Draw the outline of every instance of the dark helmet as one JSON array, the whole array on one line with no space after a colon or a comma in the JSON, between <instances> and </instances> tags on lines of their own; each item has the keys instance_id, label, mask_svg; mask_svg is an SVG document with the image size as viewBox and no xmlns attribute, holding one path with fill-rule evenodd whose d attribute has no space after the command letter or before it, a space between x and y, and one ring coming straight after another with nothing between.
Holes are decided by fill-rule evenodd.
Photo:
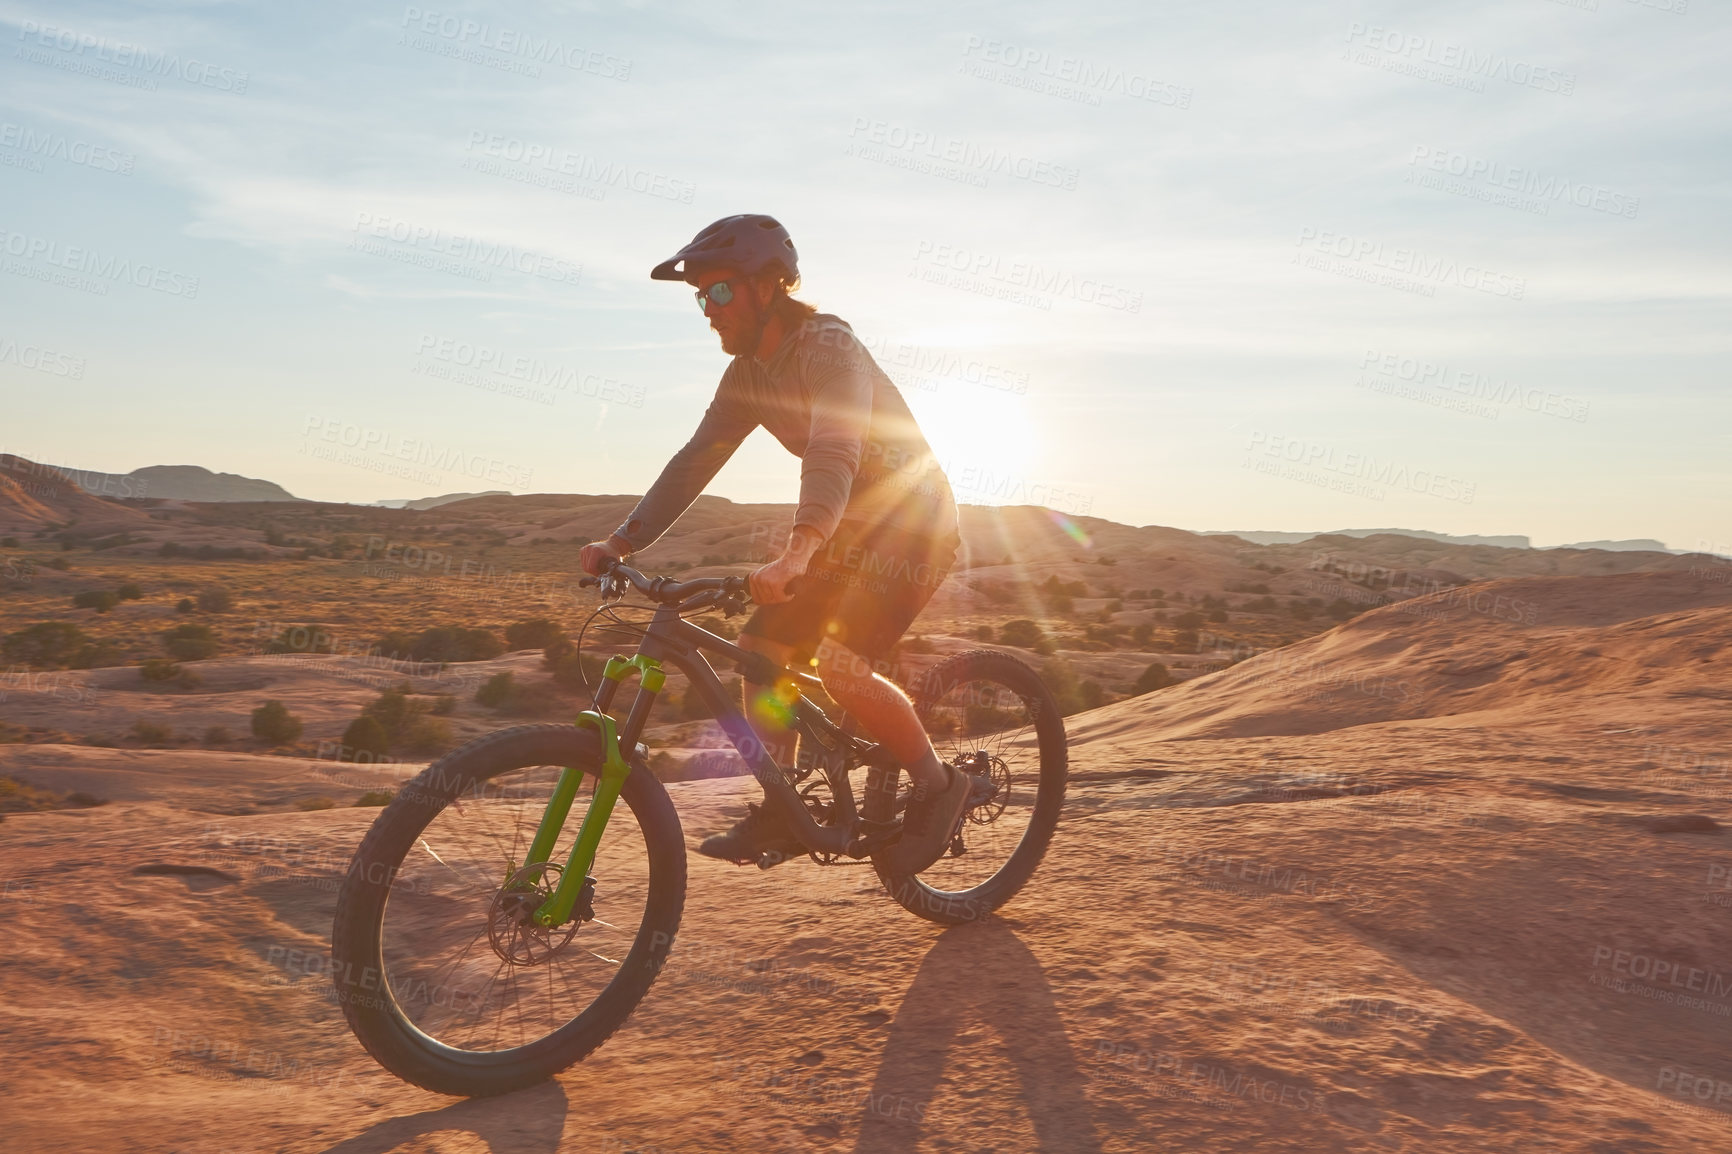
<instances>
[{"instance_id":1,"label":"dark helmet","mask_svg":"<svg viewBox=\"0 0 1732 1154\"><path fill-rule=\"evenodd\" d=\"M709 263L729 265L750 276L774 264L781 265L790 281L798 277L797 252L787 230L774 218L761 214L738 214L723 218L704 228L673 257L655 266L650 275L652 279L692 281L691 265ZM677 268L682 261L687 262L684 269Z\"/></svg>"}]
</instances>

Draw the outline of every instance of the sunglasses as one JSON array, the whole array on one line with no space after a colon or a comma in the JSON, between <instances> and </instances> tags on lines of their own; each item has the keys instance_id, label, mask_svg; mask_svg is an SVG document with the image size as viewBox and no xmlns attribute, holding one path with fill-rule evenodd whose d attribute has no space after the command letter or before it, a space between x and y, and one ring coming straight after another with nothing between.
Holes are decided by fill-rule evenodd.
<instances>
[{"instance_id":1,"label":"sunglasses","mask_svg":"<svg viewBox=\"0 0 1732 1154\"><path fill-rule=\"evenodd\" d=\"M707 314L709 302L724 307L731 303L734 298L734 291L730 281L719 281L712 285L706 290L698 290L693 294L701 310Z\"/></svg>"}]
</instances>

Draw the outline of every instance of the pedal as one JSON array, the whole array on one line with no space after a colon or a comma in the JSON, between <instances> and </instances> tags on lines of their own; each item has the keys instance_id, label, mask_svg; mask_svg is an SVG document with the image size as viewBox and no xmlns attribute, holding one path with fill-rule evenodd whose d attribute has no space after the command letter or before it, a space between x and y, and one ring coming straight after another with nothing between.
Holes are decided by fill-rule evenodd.
<instances>
[{"instance_id":1,"label":"pedal","mask_svg":"<svg viewBox=\"0 0 1732 1154\"><path fill-rule=\"evenodd\" d=\"M803 848L796 853L788 853L775 849L765 850L758 858L756 864L761 871L766 871L794 858L806 856L807 852Z\"/></svg>"}]
</instances>

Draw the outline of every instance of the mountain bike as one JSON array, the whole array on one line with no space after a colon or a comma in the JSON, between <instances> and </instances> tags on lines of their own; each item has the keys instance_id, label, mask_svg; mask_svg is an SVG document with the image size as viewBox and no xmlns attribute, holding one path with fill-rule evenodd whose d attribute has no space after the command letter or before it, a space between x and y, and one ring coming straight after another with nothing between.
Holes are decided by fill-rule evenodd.
<instances>
[{"instance_id":1,"label":"mountain bike","mask_svg":"<svg viewBox=\"0 0 1732 1154\"><path fill-rule=\"evenodd\" d=\"M604 610L642 593L652 611L633 657L612 656L601 671L593 704L570 725L531 724L489 733L444 756L402 787L365 834L340 887L332 936L333 982L349 1025L373 1058L401 1079L436 1092L464 1096L499 1094L543 1081L592 1053L626 1021L668 960L682 914L687 877L683 832L667 790L651 772L641 736L671 665L687 680L817 866L872 865L891 898L919 917L947 925L984 918L1021 890L1044 855L1059 818L1068 775L1066 733L1054 696L1031 667L1006 653L973 650L942 659L908 687L939 756L970 779L969 805L938 862L915 876L895 873L876 852L896 841L906 797L897 760L882 746L856 734L852 717L832 718L803 691L821 691L822 680L806 670L785 668L686 619L698 611L742 612L747 602L746 577L655 579L616 561L597 579ZM756 697L803 734L799 766L775 765L703 653L733 660L748 681L770 689ZM622 720L610 712L621 688L635 676L638 690ZM768 870L792 857L767 853L758 866Z\"/></svg>"}]
</instances>

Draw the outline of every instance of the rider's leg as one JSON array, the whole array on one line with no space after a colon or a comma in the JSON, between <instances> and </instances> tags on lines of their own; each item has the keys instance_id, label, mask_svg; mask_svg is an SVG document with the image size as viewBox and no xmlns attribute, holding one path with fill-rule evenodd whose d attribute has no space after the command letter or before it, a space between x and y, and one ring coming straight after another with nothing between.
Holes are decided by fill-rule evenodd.
<instances>
[{"instance_id":1,"label":"rider's leg","mask_svg":"<svg viewBox=\"0 0 1732 1154\"><path fill-rule=\"evenodd\" d=\"M872 661L826 637L817 647L818 673L829 695L861 722L869 734L892 752L909 773L915 783L925 782L930 788L941 788L947 779L910 699L900 688L874 669Z\"/></svg>"},{"instance_id":2,"label":"rider's leg","mask_svg":"<svg viewBox=\"0 0 1732 1154\"><path fill-rule=\"evenodd\" d=\"M774 699L760 700L770 689L742 679L742 709L751 727L777 765L785 769L794 767L797 754L799 733L783 724L776 710L764 707ZM764 655L781 666L787 665L794 655L795 647L750 633L742 633L736 641L741 648Z\"/></svg>"}]
</instances>

